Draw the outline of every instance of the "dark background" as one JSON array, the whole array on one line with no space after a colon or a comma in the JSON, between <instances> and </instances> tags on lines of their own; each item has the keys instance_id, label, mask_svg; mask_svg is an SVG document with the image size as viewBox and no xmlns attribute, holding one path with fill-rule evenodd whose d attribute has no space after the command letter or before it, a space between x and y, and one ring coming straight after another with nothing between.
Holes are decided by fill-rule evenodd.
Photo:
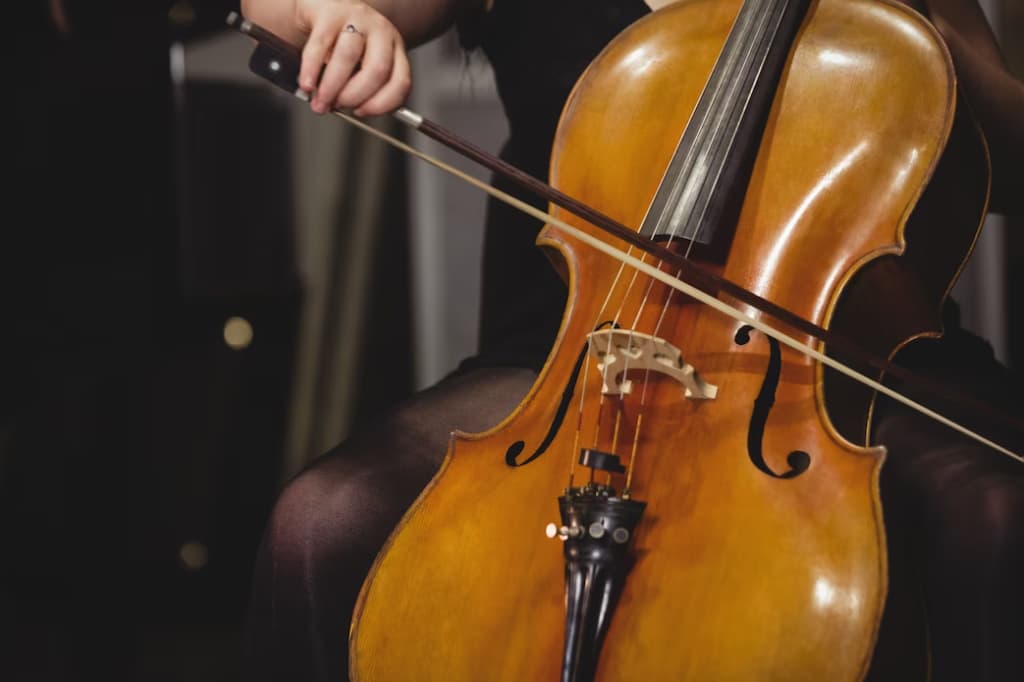
<instances>
[{"instance_id":1,"label":"dark background","mask_svg":"<svg viewBox=\"0 0 1024 682\"><path fill-rule=\"evenodd\" d=\"M153 0L67 0L68 34L55 28L46 0L15 3L13 66L8 72L8 97L15 112L5 125L11 186L0 253L2 330L0 360L0 680L236 680L242 621L255 549L282 476L282 460L303 287L295 265L288 117L282 101L242 85L196 82L177 90L171 78L169 48L221 30L234 2L173 3ZM408 303L400 273L387 293L384 312L370 316L371 336L407 340ZM357 419L409 391L409 366L391 362L356 407ZM256 331L251 344L236 350L224 342L224 324L229 317L242 317ZM406 224L402 200L393 211ZM391 256L401 265L405 255L400 247Z\"/></svg>"},{"instance_id":2,"label":"dark background","mask_svg":"<svg viewBox=\"0 0 1024 682\"><path fill-rule=\"evenodd\" d=\"M53 26L45 0L16 4L7 99L15 111L5 125L11 185L0 251L0 564L0 678L8 680L230 680L238 677L239 635L255 548L280 481L303 286L295 264L287 117L281 103L238 85L192 84L184 100L177 98L169 69L168 47L219 31L234 2L177 3L152 0L70 0L66 4L72 32L65 36ZM402 272L385 291L387 303L369 319L371 347L394 358L394 339L408 339L408 303ZM409 391L411 368L401 363L368 363L388 370L364 393L355 417L371 414ZM1009 234L1010 310L1023 311L1024 235L1018 221ZM238 351L223 342L224 320L242 316L258 331L252 344ZM1011 315L1011 364L1024 364L1024 314ZM404 263L401 234L384 242L399 250L375 256ZM394 203L393 230L405 224L403 202Z\"/></svg>"}]
</instances>

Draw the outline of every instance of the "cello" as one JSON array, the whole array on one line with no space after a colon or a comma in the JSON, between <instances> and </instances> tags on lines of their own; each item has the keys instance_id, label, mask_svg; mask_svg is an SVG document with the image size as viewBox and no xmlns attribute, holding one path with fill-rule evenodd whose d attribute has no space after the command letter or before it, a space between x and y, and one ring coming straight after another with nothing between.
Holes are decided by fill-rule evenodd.
<instances>
[{"instance_id":1,"label":"cello","mask_svg":"<svg viewBox=\"0 0 1024 682\"><path fill-rule=\"evenodd\" d=\"M517 412L491 433L456 439L444 469L391 539L368 582L353 633L355 677L398 679L435 675L452 678L551 677L561 659L563 679L650 677L844 679L862 671L885 588L876 482L881 452L857 449L839 438L820 392L821 369L730 320L632 276L566 237L550 230L543 239L563 250L571 266L572 294L560 340L537 386ZM923 99L883 113L885 137L857 138L868 126L852 125L855 143L820 124L848 113L835 93L856 92L858 102L889 103L870 77L837 86L844 69L872 73L858 57L886 55L904 32L925 45L928 32L906 17L878 16L863 3L820 3L805 26L792 60L764 55L782 70L762 142L750 174L730 140L751 141L744 105L759 98L729 92L736 82L755 72L744 53L726 50L717 62L733 68L707 82L654 76L660 65L678 59L700 74L701 32L724 35L732 20L721 4L698 3L702 19L678 9L658 17L667 37L658 43L652 22L641 22L607 50L579 84L563 115L552 174L555 183L623 221L697 255L730 277L814 320L830 322L857 267L902 250L908 215L952 130L952 87L938 85ZM595 139L615 139L604 116L623 102L641 102L631 78L606 67L618 59L651 74L650 93L669 95L660 124L692 119L682 138L647 128L605 181L593 176L604 165L587 156ZM559 655L562 612L559 564L536 534L562 491L562 524L554 529L569 559L569 638ZM936 59L898 57L906 71L881 70L882 77L942 78L941 50L931 50ZM833 111L812 126L789 113L813 104L830 94ZM835 42L836 29L852 24L868 34L866 44ZM807 257L843 244L838 261L811 269ZM834 68L819 83L803 66L816 60ZM743 200L717 191L742 176ZM579 401L566 418L559 394ZM753 13L744 26L764 26L765 15ZM836 146L814 157L821 138ZM902 116L920 106L924 117ZM677 41L692 51L672 52Z\"/></svg>"}]
</instances>

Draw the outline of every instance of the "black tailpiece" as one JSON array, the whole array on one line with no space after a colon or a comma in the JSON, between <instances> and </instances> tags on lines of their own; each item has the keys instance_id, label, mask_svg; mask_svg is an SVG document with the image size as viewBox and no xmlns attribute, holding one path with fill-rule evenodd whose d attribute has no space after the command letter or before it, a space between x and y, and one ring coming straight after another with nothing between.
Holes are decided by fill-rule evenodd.
<instances>
[{"instance_id":1,"label":"black tailpiece","mask_svg":"<svg viewBox=\"0 0 1024 682\"><path fill-rule=\"evenodd\" d=\"M549 534L559 536L564 542L566 593L566 629L561 682L590 682L594 679L598 658L613 611L623 588L631 562L629 550L635 529L647 504L616 495L612 487L591 483L581 488L570 488L559 500L562 527L549 529ZM592 467L599 461L602 469L616 468L618 457L585 450L581 458Z\"/></svg>"}]
</instances>

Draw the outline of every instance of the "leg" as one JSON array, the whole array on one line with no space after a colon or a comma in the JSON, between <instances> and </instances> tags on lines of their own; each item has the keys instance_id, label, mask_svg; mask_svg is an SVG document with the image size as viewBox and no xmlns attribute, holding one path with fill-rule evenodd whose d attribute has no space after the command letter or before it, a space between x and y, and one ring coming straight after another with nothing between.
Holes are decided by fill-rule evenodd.
<instances>
[{"instance_id":1,"label":"leg","mask_svg":"<svg viewBox=\"0 0 1024 682\"><path fill-rule=\"evenodd\" d=\"M330 680L334 682L347 680L347 636L352 610L364 577L393 527L440 466L452 430L481 431L494 425L511 412L532 385L536 374L529 370L510 368L481 368L457 375L418 395L353 438L321 457L285 487L273 510L257 559L246 636L246 679Z\"/></svg>"},{"instance_id":2,"label":"leg","mask_svg":"<svg viewBox=\"0 0 1024 682\"><path fill-rule=\"evenodd\" d=\"M908 559L909 566L899 566L923 592L932 665L932 682L962 681L995 682L1024 679L1024 658L1019 651L1024 631L1024 465L896 403L882 403L876 429L877 441L888 446L889 456L882 471L881 484L887 527L891 520L899 524L890 535L890 554ZM923 372L1014 414L1024 414L1024 406L1019 395L1019 379L996 361L986 343L954 328L943 341L914 343L921 349ZM1023 434L1011 432L992 433L996 440L1017 453L1024 452ZM915 398L929 405L927 394Z\"/></svg>"},{"instance_id":3,"label":"leg","mask_svg":"<svg viewBox=\"0 0 1024 682\"><path fill-rule=\"evenodd\" d=\"M885 506L899 505L910 530L908 553L914 558L924 591L929 634L933 682L963 681L994 682L1024 679L1024 658L1019 649L1024 637L1024 465L1017 463L916 414L900 410L880 421L877 438L891 451L882 475L882 493Z\"/></svg>"}]
</instances>

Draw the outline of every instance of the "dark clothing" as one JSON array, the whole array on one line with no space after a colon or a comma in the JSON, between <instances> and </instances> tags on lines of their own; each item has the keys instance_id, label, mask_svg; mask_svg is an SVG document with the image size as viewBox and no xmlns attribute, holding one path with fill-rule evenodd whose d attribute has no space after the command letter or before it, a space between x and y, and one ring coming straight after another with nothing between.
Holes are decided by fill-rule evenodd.
<instances>
[{"instance_id":1,"label":"dark clothing","mask_svg":"<svg viewBox=\"0 0 1024 682\"><path fill-rule=\"evenodd\" d=\"M592 60L613 37L650 10L642 0L627 0L618 2L581 0L518 0L514 2L498 0L490 13L466 19L459 27L464 47L481 49L494 69L498 92L509 122L509 136L500 157L523 171L546 182L553 140L561 109L577 79ZM466 366L511 365L540 369L551 349L565 304L567 290L543 251L534 244L540 226L536 220L493 198L488 203L485 241L479 354ZM515 188L512 184L499 178L495 185L544 210L544 202Z\"/></svg>"}]
</instances>

